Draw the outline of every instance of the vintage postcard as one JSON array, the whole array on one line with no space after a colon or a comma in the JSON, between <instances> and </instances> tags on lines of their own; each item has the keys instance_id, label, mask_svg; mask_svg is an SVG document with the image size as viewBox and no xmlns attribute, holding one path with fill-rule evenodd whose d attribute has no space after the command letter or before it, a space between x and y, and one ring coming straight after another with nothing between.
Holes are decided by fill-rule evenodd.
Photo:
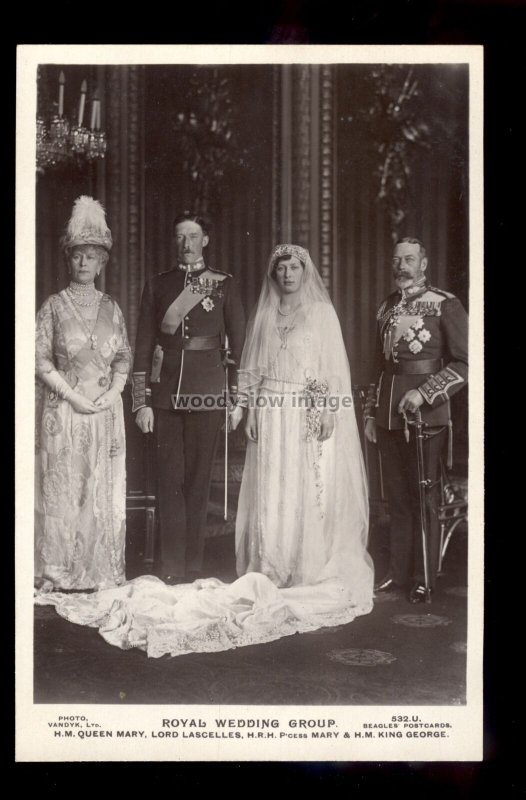
<instances>
[{"instance_id":1,"label":"vintage postcard","mask_svg":"<svg viewBox=\"0 0 526 800\"><path fill-rule=\"evenodd\" d=\"M20 762L163 761L480 761L483 756L483 62L481 46L223 45L19 45L17 72L16 315L16 759ZM166 562L168 526L192 529L201 549L182 576ZM389 461L387 439L394 430L418 468L417 492L405 501L403 481ZM293 403L307 396L305 449L278 418L269 398ZM405 512L417 527L413 586L397 584L403 551L401 521ZM253 353L258 369L276 341L276 360L234 390L222 366ZM333 573L315 572L325 558L347 578L354 611L338 606ZM233 406L207 411L216 376ZM382 409L382 392L396 392L404 380L406 407ZM388 365L375 375L376 339L381 335ZM309 288L309 314L292 301ZM238 411L243 420L230 434L223 423ZM310 366L317 352L320 374L328 363L326 382ZM258 385L258 410L250 408L251 386ZM246 341L240 319L253 315Z\"/></svg>"}]
</instances>

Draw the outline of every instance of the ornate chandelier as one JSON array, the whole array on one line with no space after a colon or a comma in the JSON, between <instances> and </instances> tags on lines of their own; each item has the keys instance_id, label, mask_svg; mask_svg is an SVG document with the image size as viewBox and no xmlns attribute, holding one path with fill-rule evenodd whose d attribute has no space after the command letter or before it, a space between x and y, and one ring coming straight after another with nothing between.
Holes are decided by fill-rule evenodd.
<instances>
[{"instance_id":1,"label":"ornate chandelier","mask_svg":"<svg viewBox=\"0 0 526 800\"><path fill-rule=\"evenodd\" d=\"M48 124L42 115L37 115L36 142L36 164L38 172L43 173L46 169L75 163L79 166L104 157L107 147L106 133L101 128L101 103L98 89L93 93L89 128L84 125L86 107L87 81L83 80L81 86L78 113L71 121L64 114L65 75L60 71L59 79L58 110L52 109Z\"/></svg>"}]
</instances>

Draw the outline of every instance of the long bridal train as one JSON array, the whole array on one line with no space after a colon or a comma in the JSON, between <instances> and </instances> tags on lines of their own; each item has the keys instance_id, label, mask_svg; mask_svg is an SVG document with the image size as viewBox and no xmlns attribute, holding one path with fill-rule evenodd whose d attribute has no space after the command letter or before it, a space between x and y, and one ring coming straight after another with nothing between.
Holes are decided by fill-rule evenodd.
<instances>
[{"instance_id":1,"label":"long bridal train","mask_svg":"<svg viewBox=\"0 0 526 800\"><path fill-rule=\"evenodd\" d=\"M253 644L269 642L289 635L350 622L357 616L369 613L372 607L368 573L363 575L364 585L357 584L353 593L338 579L329 579L313 586L297 586L279 589L262 573L248 573L230 584L211 578L177 586L166 586L158 577L141 576L120 587L103 590L93 594L38 593L35 598L36 605L55 605L57 612L70 622L97 628L101 636L110 644L124 649L139 648L151 657L174 656L198 652L216 652Z\"/></svg>"}]
</instances>

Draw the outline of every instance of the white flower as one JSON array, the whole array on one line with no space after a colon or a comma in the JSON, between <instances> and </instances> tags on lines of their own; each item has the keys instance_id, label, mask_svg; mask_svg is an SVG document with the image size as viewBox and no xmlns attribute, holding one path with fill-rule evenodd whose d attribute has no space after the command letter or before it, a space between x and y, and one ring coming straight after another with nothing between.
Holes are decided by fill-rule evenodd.
<instances>
[{"instance_id":1,"label":"white flower","mask_svg":"<svg viewBox=\"0 0 526 800\"><path fill-rule=\"evenodd\" d=\"M419 318L413 325L412 327L416 330L418 330L423 327L424 323L422 318Z\"/></svg>"},{"instance_id":2,"label":"white flower","mask_svg":"<svg viewBox=\"0 0 526 800\"><path fill-rule=\"evenodd\" d=\"M205 297L207 298L204 298L201 304L205 311L209 312L210 311L215 307L213 300L209 297Z\"/></svg>"},{"instance_id":3,"label":"white flower","mask_svg":"<svg viewBox=\"0 0 526 800\"><path fill-rule=\"evenodd\" d=\"M415 332L411 329L413 328L409 328L404 335L404 340L408 342L412 341L415 337Z\"/></svg>"},{"instance_id":4,"label":"white flower","mask_svg":"<svg viewBox=\"0 0 526 800\"><path fill-rule=\"evenodd\" d=\"M420 331L418 335L419 340L423 342L427 342L431 338L431 334L427 329L423 329L425 330Z\"/></svg>"},{"instance_id":5,"label":"white flower","mask_svg":"<svg viewBox=\"0 0 526 800\"><path fill-rule=\"evenodd\" d=\"M422 344L417 340L410 342L409 348L411 352L415 354L421 351L422 349Z\"/></svg>"}]
</instances>

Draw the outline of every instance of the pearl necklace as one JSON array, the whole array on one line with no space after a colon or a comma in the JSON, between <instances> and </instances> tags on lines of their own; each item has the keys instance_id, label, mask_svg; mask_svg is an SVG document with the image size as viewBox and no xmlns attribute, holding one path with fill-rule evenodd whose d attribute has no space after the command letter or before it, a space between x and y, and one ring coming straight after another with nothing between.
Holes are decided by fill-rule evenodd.
<instances>
[{"instance_id":1,"label":"pearl necklace","mask_svg":"<svg viewBox=\"0 0 526 800\"><path fill-rule=\"evenodd\" d=\"M67 289L67 291L72 301L77 305L83 307L90 307L95 305L100 302L100 295L95 289L95 287L93 283L86 285L77 283L72 281ZM91 298L86 302L82 302L81 298Z\"/></svg>"},{"instance_id":2,"label":"pearl necklace","mask_svg":"<svg viewBox=\"0 0 526 800\"><path fill-rule=\"evenodd\" d=\"M278 303L277 309L279 314L286 317L296 313L299 309L301 304L297 304L299 305L294 308L291 308L290 310L286 312L282 311L280 306Z\"/></svg>"}]
</instances>

